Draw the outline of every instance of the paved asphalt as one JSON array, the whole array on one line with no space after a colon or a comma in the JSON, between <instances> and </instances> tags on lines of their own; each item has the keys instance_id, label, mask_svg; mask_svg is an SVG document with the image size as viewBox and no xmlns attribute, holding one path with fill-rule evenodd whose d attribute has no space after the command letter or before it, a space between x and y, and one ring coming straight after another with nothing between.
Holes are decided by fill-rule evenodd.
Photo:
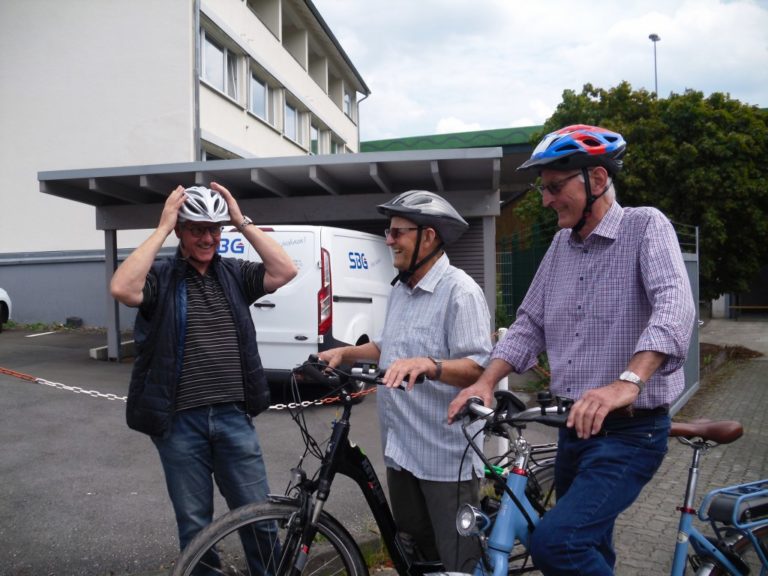
<instances>
[{"instance_id":1,"label":"paved asphalt","mask_svg":"<svg viewBox=\"0 0 768 576\"><path fill-rule=\"evenodd\" d=\"M175 525L157 457L147 438L125 428L124 403L30 382L0 372L0 575L85 575L162 574L176 555ZM768 468L768 426L764 416L768 399L768 322L713 321L701 328L701 342L744 346L765 353L765 357L733 363L705 378L701 389L678 416L679 420L700 417L738 419L745 423L745 438L732 445L711 451L705 459L701 487L764 477ZM689 449L672 441L669 455L656 477L633 507L617 522L616 543L619 555L617 575L668 574L676 528L676 507L680 504L689 462ZM104 344L104 335L81 331L35 336L17 329L0 333L0 366L53 382L119 396L125 396L131 365L90 360L87 349ZM297 430L284 411L270 411L255 419L266 456L272 490L281 493L287 480L287 470L297 462L301 451ZM328 507L359 538L371 537L373 524L363 502L351 484L340 483ZM378 470L382 470L375 413L375 394L354 409L352 438L365 447ZM336 410L325 405L308 410L310 425L323 435ZM217 510L225 510L220 501Z\"/></svg>"}]
</instances>

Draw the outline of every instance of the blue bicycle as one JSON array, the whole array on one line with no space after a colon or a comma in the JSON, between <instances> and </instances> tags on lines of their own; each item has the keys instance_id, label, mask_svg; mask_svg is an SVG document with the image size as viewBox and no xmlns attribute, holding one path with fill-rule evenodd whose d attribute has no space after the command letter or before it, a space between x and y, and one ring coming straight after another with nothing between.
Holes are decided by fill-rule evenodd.
<instances>
[{"instance_id":1,"label":"blue bicycle","mask_svg":"<svg viewBox=\"0 0 768 576\"><path fill-rule=\"evenodd\" d=\"M683 576L689 564L696 575L768 575L768 479L716 489L706 495L697 512L694 503L702 453L718 445L731 443L741 437L743 431L740 423L732 421L702 421L687 423L673 423L669 434L693 449L693 458L689 472L684 503L680 508L679 528L670 576ZM457 529L461 534L478 536L482 544L485 556L475 569L475 576L517 574L535 570L527 554L529 537L541 517L525 497L528 461L530 450L521 432L527 423L538 422L552 426L564 426L569 405L567 401L557 399L553 407L546 401L538 408L519 410L519 403L497 392L497 409L493 410L471 401L467 405L467 412L486 421L485 433L505 435L512 443L512 463L505 478L497 479L504 484L500 504L487 510L465 505L457 515ZM711 526L713 535L706 536L693 526L694 515ZM482 451L468 435L469 444L484 458ZM464 427L466 432L470 418L465 418Z\"/></svg>"}]
</instances>

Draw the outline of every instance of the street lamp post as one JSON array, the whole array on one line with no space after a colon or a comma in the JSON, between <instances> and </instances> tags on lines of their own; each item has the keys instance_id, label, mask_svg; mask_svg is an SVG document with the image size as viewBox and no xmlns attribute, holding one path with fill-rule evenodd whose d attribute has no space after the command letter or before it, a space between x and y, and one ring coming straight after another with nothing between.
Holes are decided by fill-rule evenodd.
<instances>
[{"instance_id":1,"label":"street lamp post","mask_svg":"<svg viewBox=\"0 0 768 576\"><path fill-rule=\"evenodd\" d=\"M654 85L655 87L654 92L657 98L658 96L658 90L657 67L656 44L660 39L659 35L653 33L649 35L649 39L653 42L654 64Z\"/></svg>"}]
</instances>

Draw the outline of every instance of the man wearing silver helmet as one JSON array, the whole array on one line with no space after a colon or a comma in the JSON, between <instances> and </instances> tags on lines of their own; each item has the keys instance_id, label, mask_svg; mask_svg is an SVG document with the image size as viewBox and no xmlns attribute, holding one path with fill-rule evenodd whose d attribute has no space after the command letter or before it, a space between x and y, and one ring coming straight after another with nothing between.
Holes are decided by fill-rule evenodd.
<instances>
[{"instance_id":1,"label":"man wearing silver helmet","mask_svg":"<svg viewBox=\"0 0 768 576\"><path fill-rule=\"evenodd\" d=\"M661 464L666 452L670 424L669 407L685 387L683 369L694 324L694 301L675 231L666 216L652 207L623 208L616 200L613 179L622 166L626 143L620 134L598 126L571 125L546 135L519 170L537 170L542 184L537 187L544 206L556 211L560 230L555 236L504 339L495 346L489 366L477 383L463 390L450 407L449 418L454 418L468 397L475 394L490 403L495 383L512 371L523 373L536 364L538 354L546 350L551 370L550 389L554 394L574 400L565 429L560 429L555 469L556 506L544 516L531 537L530 552L536 566L544 575L613 575L616 558L612 540L615 518L633 502Z\"/></svg>"},{"instance_id":2,"label":"man wearing silver helmet","mask_svg":"<svg viewBox=\"0 0 768 576\"><path fill-rule=\"evenodd\" d=\"M431 192L415 190L401 194L377 209L390 219L385 235L399 273L393 281L383 332L372 342L357 346L342 347L323 352L320 357L333 366L365 359L377 360L386 371L384 379L387 388L379 391L377 403L391 505L399 530L412 538L425 560L441 560L447 571L471 571L480 553L476 543L468 538L460 538L455 529L455 513L462 502L477 502L482 465L476 456L461 465L467 442L458 427L448 426L445 417L449 403L461 388L475 381L488 361L490 349L490 316L483 291L467 274L451 265L443 246L456 242L469 225L445 199ZM392 389L405 380L409 381L408 392ZM414 384L420 374L425 376L424 383Z\"/></svg>"},{"instance_id":3,"label":"man wearing silver helmet","mask_svg":"<svg viewBox=\"0 0 768 576\"><path fill-rule=\"evenodd\" d=\"M110 285L114 299L137 309L134 334L137 351L127 401L127 423L131 428L150 435L159 453L176 518L181 549L213 518L213 477L230 509L265 499L269 491L260 445L251 418L269 406L269 392L258 352L255 332L249 309L250 303L288 283L297 273L293 262L281 247L243 215L233 195L225 188L213 182L210 187L176 188L166 200L157 229L117 268ZM262 264L221 257L217 253L223 223L236 226L261 257ZM251 537L243 539L252 569L264 574L269 568L258 563L258 542ZM159 250L172 231L180 241L175 256L155 261ZM212 567L218 567L217 556L204 560Z\"/></svg>"}]
</instances>

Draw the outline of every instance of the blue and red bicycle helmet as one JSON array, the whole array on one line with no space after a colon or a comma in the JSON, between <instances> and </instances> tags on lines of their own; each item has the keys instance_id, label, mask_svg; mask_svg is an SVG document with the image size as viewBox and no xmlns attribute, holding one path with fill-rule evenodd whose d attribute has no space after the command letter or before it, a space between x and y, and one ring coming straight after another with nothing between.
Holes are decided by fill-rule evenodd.
<instances>
[{"instance_id":1,"label":"blue and red bicycle helmet","mask_svg":"<svg viewBox=\"0 0 768 576\"><path fill-rule=\"evenodd\" d=\"M622 157L626 150L626 142L620 134L601 127L578 124L562 128L545 136L533 151L531 158L518 167L517 170L527 170L534 169L540 172L544 169L562 171L581 170L583 176L586 198L586 203L580 220L572 229L576 234L583 228L595 202L609 190L615 175L623 166ZM611 180L599 194L592 194L588 168L602 165L607 171Z\"/></svg>"},{"instance_id":2,"label":"blue and red bicycle helmet","mask_svg":"<svg viewBox=\"0 0 768 576\"><path fill-rule=\"evenodd\" d=\"M626 143L621 134L596 126L578 124L562 128L545 136L534 150L531 158L518 167L517 170L538 169L536 170L548 169L562 171L595 166L604 166L612 177L623 167L621 159L626 149Z\"/></svg>"}]
</instances>

